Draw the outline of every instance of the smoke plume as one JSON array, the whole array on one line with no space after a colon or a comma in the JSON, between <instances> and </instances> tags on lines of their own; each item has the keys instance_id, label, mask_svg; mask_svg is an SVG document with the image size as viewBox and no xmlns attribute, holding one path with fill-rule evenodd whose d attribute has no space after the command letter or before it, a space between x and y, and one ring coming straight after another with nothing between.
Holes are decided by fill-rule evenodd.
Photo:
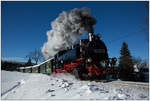
<instances>
[{"instance_id":1,"label":"smoke plume","mask_svg":"<svg viewBox=\"0 0 150 101\"><path fill-rule=\"evenodd\" d=\"M52 29L47 32L48 41L45 43L44 44L42 48L42 52L45 58L46 59L47 59L55 55L58 51L63 50L72 45L73 45L76 40L87 31L93 33L93 27L92 27L96 22L95 18L92 17L88 8L75 8L75 9L68 11L63 11L63 12L59 14L58 18L57 18L51 23Z\"/></svg>"}]
</instances>

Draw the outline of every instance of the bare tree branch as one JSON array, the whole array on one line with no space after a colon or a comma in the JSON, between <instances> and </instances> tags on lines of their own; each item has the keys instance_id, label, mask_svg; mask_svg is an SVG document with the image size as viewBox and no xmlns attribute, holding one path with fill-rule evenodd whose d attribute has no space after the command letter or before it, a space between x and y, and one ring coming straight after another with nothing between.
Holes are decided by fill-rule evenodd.
<instances>
[{"instance_id":1,"label":"bare tree branch","mask_svg":"<svg viewBox=\"0 0 150 101\"><path fill-rule=\"evenodd\" d=\"M40 61L43 57L43 56L41 52L42 51L40 51L36 49L35 50L29 53L26 57L27 57L35 61L37 65L38 61Z\"/></svg>"}]
</instances>

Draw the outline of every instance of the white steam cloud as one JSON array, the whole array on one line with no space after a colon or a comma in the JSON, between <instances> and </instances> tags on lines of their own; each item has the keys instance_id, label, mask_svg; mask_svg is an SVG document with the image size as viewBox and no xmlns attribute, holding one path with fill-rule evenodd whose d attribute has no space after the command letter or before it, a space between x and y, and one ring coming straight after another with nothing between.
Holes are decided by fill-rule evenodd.
<instances>
[{"instance_id":1,"label":"white steam cloud","mask_svg":"<svg viewBox=\"0 0 150 101\"><path fill-rule=\"evenodd\" d=\"M74 44L74 43L79 37L85 33L85 31L92 32L93 34L93 29L92 27L96 22L95 18L92 17L88 8L76 8L74 9L69 11L63 12L51 23L52 29L47 32L48 41L43 45L42 50L43 56L47 59L55 55L58 51L66 49L68 47L69 47Z\"/></svg>"}]
</instances>

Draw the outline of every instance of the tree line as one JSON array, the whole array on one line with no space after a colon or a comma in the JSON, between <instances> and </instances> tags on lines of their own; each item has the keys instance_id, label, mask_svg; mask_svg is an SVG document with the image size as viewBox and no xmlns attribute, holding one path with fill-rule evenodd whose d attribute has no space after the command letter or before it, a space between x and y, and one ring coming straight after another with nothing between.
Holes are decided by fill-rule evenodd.
<instances>
[{"instance_id":1,"label":"tree line","mask_svg":"<svg viewBox=\"0 0 150 101\"><path fill-rule=\"evenodd\" d=\"M28 60L27 62L12 61L3 61L2 59L1 63L1 67L3 67L0 69L10 71L19 70L16 68L21 67L32 66L38 64L39 61L42 60L43 56L40 50L36 49L28 53L26 57ZM35 62L32 62L33 61Z\"/></svg>"}]
</instances>

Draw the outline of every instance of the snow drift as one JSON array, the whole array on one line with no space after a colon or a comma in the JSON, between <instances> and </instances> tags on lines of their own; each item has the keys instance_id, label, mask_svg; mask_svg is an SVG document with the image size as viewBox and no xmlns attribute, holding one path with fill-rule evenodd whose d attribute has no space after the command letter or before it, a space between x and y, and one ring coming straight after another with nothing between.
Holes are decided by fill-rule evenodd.
<instances>
[{"instance_id":1,"label":"snow drift","mask_svg":"<svg viewBox=\"0 0 150 101\"><path fill-rule=\"evenodd\" d=\"M21 99L33 99L51 99L55 100L62 99L68 99L73 100L77 99L92 100L105 100L103 99L110 100L148 100L149 96L149 94L148 83L124 82L126 81L115 81L106 83L91 81L93 82L87 81L80 81L76 79L73 75L69 74L63 74L63 73L55 75L50 75L50 76L42 74L34 73L24 73L14 72L2 71L2 92L1 96L3 100L6 99L6 100ZM131 84L129 85L123 85L121 84ZM145 85L145 88L144 86L140 85Z\"/></svg>"},{"instance_id":2,"label":"snow drift","mask_svg":"<svg viewBox=\"0 0 150 101\"><path fill-rule=\"evenodd\" d=\"M74 44L74 43L79 37L79 36L84 34L86 32L84 31L93 32L93 26L96 22L95 18L92 17L88 8L75 8L75 9L68 11L65 12L65 11L60 14L59 14L58 18L55 19L51 24L52 28L51 30L47 32L48 41L45 43L44 44L42 48L42 52L46 60L47 59L51 57L56 53L61 50L63 50L70 46Z\"/></svg>"}]
</instances>

